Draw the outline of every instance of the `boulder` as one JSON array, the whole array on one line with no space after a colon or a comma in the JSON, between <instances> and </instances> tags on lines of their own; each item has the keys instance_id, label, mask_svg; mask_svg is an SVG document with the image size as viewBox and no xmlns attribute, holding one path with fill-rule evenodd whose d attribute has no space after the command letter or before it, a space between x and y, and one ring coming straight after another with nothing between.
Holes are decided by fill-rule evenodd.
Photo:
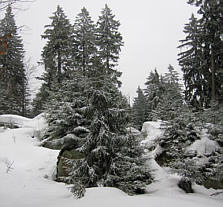
<instances>
[{"instance_id":1,"label":"boulder","mask_svg":"<svg viewBox=\"0 0 223 207\"><path fill-rule=\"evenodd\" d=\"M64 182L69 183L69 182L67 179L72 169L73 161L82 159L86 156L84 154L75 149L75 148L74 144L73 146L66 146L60 151L57 162L57 169L56 180L60 182Z\"/></svg>"},{"instance_id":2,"label":"boulder","mask_svg":"<svg viewBox=\"0 0 223 207\"><path fill-rule=\"evenodd\" d=\"M73 146L73 145L75 146L80 145L78 144L84 140L72 134L69 134L63 137L64 138L56 139L48 139L44 140L41 144L41 146L52 149L59 150L63 148L65 146Z\"/></svg>"},{"instance_id":3,"label":"boulder","mask_svg":"<svg viewBox=\"0 0 223 207\"><path fill-rule=\"evenodd\" d=\"M158 153L155 158L156 162L161 166L168 166L171 162L172 160L173 162L174 158L171 154L166 152L167 151L161 151L160 149L161 153Z\"/></svg>"},{"instance_id":4,"label":"boulder","mask_svg":"<svg viewBox=\"0 0 223 207\"><path fill-rule=\"evenodd\" d=\"M190 180L186 178L181 178L179 182L178 183L178 187L182 189L183 190L185 191L183 192L190 193L194 193L193 189L192 188L192 184Z\"/></svg>"}]
</instances>

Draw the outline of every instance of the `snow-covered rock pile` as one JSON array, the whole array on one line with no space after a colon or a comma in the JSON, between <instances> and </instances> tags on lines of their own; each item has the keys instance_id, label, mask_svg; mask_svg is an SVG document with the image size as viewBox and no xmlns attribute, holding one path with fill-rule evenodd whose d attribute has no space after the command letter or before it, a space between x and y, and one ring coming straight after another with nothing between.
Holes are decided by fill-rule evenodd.
<instances>
[{"instance_id":1,"label":"snow-covered rock pile","mask_svg":"<svg viewBox=\"0 0 223 207\"><path fill-rule=\"evenodd\" d=\"M145 122L142 129L142 133L147 135L142 143L145 147L150 158L152 158L148 162L148 164L154 172L156 182L150 185L149 191L154 191L157 185L166 186L162 189L162 193L168 193L168 189L174 191L178 190L177 185L181 179L182 174L174 174L174 172L171 168L167 167L161 167L156 161L157 156L161 155L166 150L161 147L159 143L164 135L164 128L162 122ZM192 159L194 163L196 161L195 165L200 165L208 163L209 159L207 157L219 150L219 146L217 142L210 139L208 133L207 129L205 129L200 132L200 136L198 140L196 140L190 144L185 149L185 154L190 154L192 151L193 153ZM194 184L193 187L195 191L203 190L203 187ZM198 156L195 159L194 154ZM180 171L175 170L175 173ZM173 166L170 164L169 162L170 166ZM215 184L217 183L212 183Z\"/></svg>"},{"instance_id":2,"label":"snow-covered rock pile","mask_svg":"<svg viewBox=\"0 0 223 207\"><path fill-rule=\"evenodd\" d=\"M142 133L147 134L147 138L142 142L146 148L153 151L152 155L155 160L163 167L170 167L182 176L188 177L189 179L193 180L197 183L203 185L208 188L223 189L223 149L218 143L215 138L217 135L214 138L210 133L210 129L208 131L207 126L211 127L209 125L201 127L197 127L193 124L189 124L184 127L176 123L172 128L168 126L167 130L162 129L163 124L160 122L146 122L143 126Z\"/></svg>"}]
</instances>

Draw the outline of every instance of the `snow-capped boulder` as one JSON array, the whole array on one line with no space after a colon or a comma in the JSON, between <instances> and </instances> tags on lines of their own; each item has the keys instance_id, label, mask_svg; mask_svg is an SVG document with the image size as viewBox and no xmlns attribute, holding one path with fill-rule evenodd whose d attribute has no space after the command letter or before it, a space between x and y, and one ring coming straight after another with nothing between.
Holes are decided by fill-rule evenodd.
<instances>
[{"instance_id":1,"label":"snow-capped boulder","mask_svg":"<svg viewBox=\"0 0 223 207\"><path fill-rule=\"evenodd\" d=\"M198 140L197 140L191 145L186 149L186 153L194 152L194 154L196 153L198 155L208 155L206 156L210 155L218 149L219 147L218 143L212 140L211 140L207 137L203 137L202 139Z\"/></svg>"},{"instance_id":2,"label":"snow-capped boulder","mask_svg":"<svg viewBox=\"0 0 223 207\"><path fill-rule=\"evenodd\" d=\"M82 140L82 139L78 137L73 134L67 134L67 135L61 138L57 139L48 139L44 140L41 144L41 146L51 149L55 149L59 150L63 148L65 146L72 146L74 147L78 145Z\"/></svg>"},{"instance_id":3,"label":"snow-capped boulder","mask_svg":"<svg viewBox=\"0 0 223 207\"><path fill-rule=\"evenodd\" d=\"M163 131L161 129L162 121L156 121L158 122L151 121L147 121L146 123L145 121L142 127L141 134L142 132L145 136L146 134L146 139L153 140L154 140L160 136L162 135Z\"/></svg>"}]
</instances>

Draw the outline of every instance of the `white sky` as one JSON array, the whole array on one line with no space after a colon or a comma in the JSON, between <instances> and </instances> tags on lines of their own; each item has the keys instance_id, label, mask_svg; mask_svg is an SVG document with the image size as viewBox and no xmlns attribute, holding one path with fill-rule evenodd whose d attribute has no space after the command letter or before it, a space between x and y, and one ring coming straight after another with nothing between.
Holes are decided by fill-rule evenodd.
<instances>
[{"instance_id":1,"label":"white sky","mask_svg":"<svg viewBox=\"0 0 223 207\"><path fill-rule=\"evenodd\" d=\"M178 65L177 58L178 49L176 48L179 44L179 40L184 38L183 28L194 10L191 6L187 4L187 0L119 0L38 0L27 5L25 11L16 11L16 20L18 26L25 25L30 29L22 32L27 57L31 57L32 63L35 64L39 61L42 48L45 42L41 39L44 29L44 25L52 23L49 18L56 9L57 5L60 5L71 22L73 24L75 18L83 6L87 8L93 20L96 21L106 2L111 9L121 24L120 31L122 34L124 42L118 68L123 74L121 79L123 83L122 90L124 94L131 97L136 96L135 92L138 86L144 87L144 83L150 72L156 67L159 73L165 73L169 64L173 65L175 69L180 70Z\"/></svg>"}]
</instances>

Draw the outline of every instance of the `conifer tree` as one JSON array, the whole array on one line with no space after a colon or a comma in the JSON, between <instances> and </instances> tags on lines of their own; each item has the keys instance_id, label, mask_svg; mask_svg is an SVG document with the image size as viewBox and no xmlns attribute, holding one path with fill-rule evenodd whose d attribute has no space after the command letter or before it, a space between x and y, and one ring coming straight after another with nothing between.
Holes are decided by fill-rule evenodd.
<instances>
[{"instance_id":1,"label":"conifer tree","mask_svg":"<svg viewBox=\"0 0 223 207\"><path fill-rule=\"evenodd\" d=\"M22 40L18 33L17 28L12 10L10 6L8 6L4 17L0 23L0 36L7 36L5 43L7 46L7 50L4 54L0 55L0 100L0 113L11 113L15 114L26 115L27 91L27 80L25 75L24 62L23 64L24 53Z\"/></svg>"},{"instance_id":2,"label":"conifer tree","mask_svg":"<svg viewBox=\"0 0 223 207\"><path fill-rule=\"evenodd\" d=\"M91 85L88 87L89 101L89 105L87 106L86 115L91 120L90 131L83 146L77 149L77 150L85 155L85 158L74 162L70 180L74 183L73 190L77 197L83 196L84 191L84 187L103 186L117 187L130 194L140 193L144 192L146 184L151 183L151 176L148 168L145 167L145 161L142 156L143 155L143 151L135 137L127 134L126 128L128 120L126 108L123 108L123 99L114 81L111 77L111 74L104 74L104 66L98 64L95 68L95 70L88 82Z\"/></svg>"},{"instance_id":3,"label":"conifer tree","mask_svg":"<svg viewBox=\"0 0 223 207\"><path fill-rule=\"evenodd\" d=\"M165 121L173 119L179 115L180 110L182 110L183 103L183 99L181 86L179 82L179 76L178 72L174 69L172 65L169 65L168 69L168 73L165 74L163 78L164 82L163 84L164 88L164 92L162 94L162 101L159 102L155 110L158 118Z\"/></svg>"},{"instance_id":4,"label":"conifer tree","mask_svg":"<svg viewBox=\"0 0 223 207\"><path fill-rule=\"evenodd\" d=\"M119 21L115 20L115 15L113 15L111 10L106 4L104 9L102 11L97 23L97 44L99 52L99 56L102 61L103 64L105 69L106 69L108 74L112 74L112 77L117 83L120 87L121 83L117 80L121 75L122 74L118 71L114 69L119 59L119 55L121 50L121 46L123 46L122 36L118 30L120 25Z\"/></svg>"},{"instance_id":5,"label":"conifer tree","mask_svg":"<svg viewBox=\"0 0 223 207\"><path fill-rule=\"evenodd\" d=\"M72 27L63 10L60 6L57 6L57 10L53 13L55 15L49 18L52 20L52 21L50 25L45 25L46 31L45 29L43 36L42 34L42 38L47 40L47 42L43 49L42 54L43 63L45 67L46 72L50 77L46 77L46 79L42 78L50 85L51 84L49 80L51 77L53 80L53 74L51 73L54 73L56 77L56 82L61 83L63 77L63 73L64 73L69 70L72 69L72 39L73 31Z\"/></svg>"},{"instance_id":6,"label":"conifer tree","mask_svg":"<svg viewBox=\"0 0 223 207\"><path fill-rule=\"evenodd\" d=\"M95 37L96 28L93 21L92 21L90 16L89 13L85 7L81 9L81 13L78 14L75 20L74 27L74 44L75 62L75 66L83 72L84 76L88 76L89 71L93 63L93 60L96 55L97 51L96 45L95 40L96 42L96 35Z\"/></svg>"},{"instance_id":7,"label":"conifer tree","mask_svg":"<svg viewBox=\"0 0 223 207\"><path fill-rule=\"evenodd\" d=\"M195 0L189 0L188 3L199 7L198 11L199 17L198 21L192 17L188 26L187 25L185 31L188 35L182 43L181 48L188 48L184 53L180 53L180 57L179 61L184 73L185 84L186 88L186 99L190 102L195 106L205 107L209 107L213 102L218 101L222 101L222 82L221 84L222 76L222 48L223 42L221 38L223 29L222 23L223 19L222 14L223 2L216 0L211 1L207 0L203 1Z\"/></svg>"},{"instance_id":8,"label":"conifer tree","mask_svg":"<svg viewBox=\"0 0 223 207\"><path fill-rule=\"evenodd\" d=\"M141 128L143 124L146 120L147 116L147 103L146 98L143 91L140 87L138 87L137 92L137 96L134 100L133 103L132 112L131 117L132 115L132 121L134 125L137 129L141 130Z\"/></svg>"},{"instance_id":9,"label":"conifer tree","mask_svg":"<svg viewBox=\"0 0 223 207\"><path fill-rule=\"evenodd\" d=\"M46 30L42 36L42 38L47 40L47 42L43 49L42 54L42 63L44 66L45 71L43 75L39 79L43 80L43 83L41 87L40 91L37 95L36 99L34 99L33 106L35 113L40 113L43 109L42 107L46 101L50 91L56 85L60 85L62 81L66 76L68 72L74 68L73 61L73 30L72 26L64 13L63 9L59 6L57 6L57 10L53 13L54 15L50 18L52 21L50 25L45 26Z\"/></svg>"},{"instance_id":10,"label":"conifer tree","mask_svg":"<svg viewBox=\"0 0 223 207\"><path fill-rule=\"evenodd\" d=\"M186 50L179 53L179 63L182 68L184 80L185 88L185 97L186 101L196 107L200 107L207 106L210 101L210 86L204 78L210 75L204 66L205 61L203 52L202 39L202 28L199 20L198 20L192 15L189 23L185 25L184 31L187 35L185 39L180 41L182 43L178 48L182 49L185 48L190 48Z\"/></svg>"},{"instance_id":11,"label":"conifer tree","mask_svg":"<svg viewBox=\"0 0 223 207\"><path fill-rule=\"evenodd\" d=\"M45 134L45 138L49 140L55 139L59 139L64 137L67 135L79 138L84 138L84 137L88 131L89 124L90 120L87 120L85 114L85 108L87 104L87 97L84 90L85 90L84 77L81 71L73 71L69 76L69 78L64 79L59 88L54 88L50 93L49 102L48 104L49 106L46 111L47 112L46 116L48 124L48 128Z\"/></svg>"},{"instance_id":12,"label":"conifer tree","mask_svg":"<svg viewBox=\"0 0 223 207\"><path fill-rule=\"evenodd\" d=\"M144 91L147 101L147 111L148 109L147 116L148 114L147 120L151 120L156 119L158 118L154 110L155 110L162 98L162 95L164 91L163 79L161 78L156 69L155 70L150 72L149 77L148 77L146 82L145 83L146 89L144 89Z\"/></svg>"}]
</instances>

